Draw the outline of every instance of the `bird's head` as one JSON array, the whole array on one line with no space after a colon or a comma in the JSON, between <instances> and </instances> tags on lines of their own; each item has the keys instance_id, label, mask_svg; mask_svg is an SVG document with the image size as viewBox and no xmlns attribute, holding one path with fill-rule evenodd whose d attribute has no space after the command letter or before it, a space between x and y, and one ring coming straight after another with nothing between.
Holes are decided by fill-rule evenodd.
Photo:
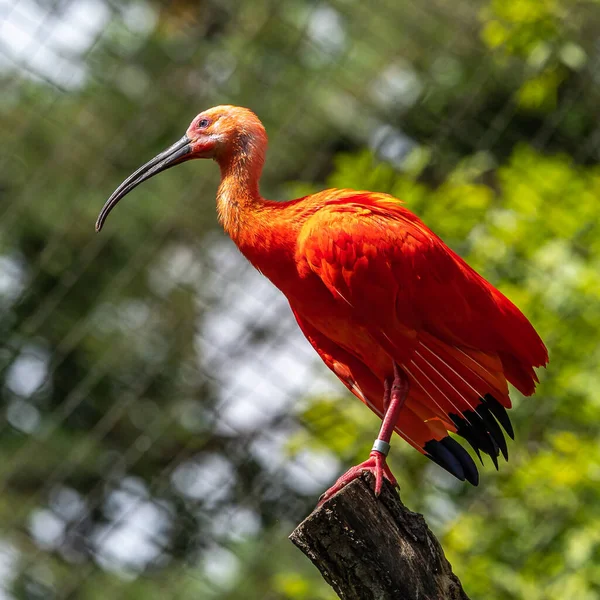
<instances>
[{"instance_id":1,"label":"bird's head","mask_svg":"<svg viewBox=\"0 0 600 600\"><path fill-rule=\"evenodd\" d=\"M256 115L248 109L236 106L224 105L211 108L201 113L194 118L183 137L137 170L120 184L107 201L101 211L96 222L96 231L100 231L109 213L122 198L141 183L161 172L185 161L197 158L211 158L218 162L223 171L236 161L245 161L259 171L263 165L267 139L265 129Z\"/></svg>"}]
</instances>

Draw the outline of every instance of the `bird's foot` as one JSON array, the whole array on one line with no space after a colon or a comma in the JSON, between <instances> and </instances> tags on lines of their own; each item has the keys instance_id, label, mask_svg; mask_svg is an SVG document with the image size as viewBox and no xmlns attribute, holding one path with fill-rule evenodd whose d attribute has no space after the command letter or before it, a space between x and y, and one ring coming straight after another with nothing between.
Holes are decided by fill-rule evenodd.
<instances>
[{"instance_id":1,"label":"bird's foot","mask_svg":"<svg viewBox=\"0 0 600 600\"><path fill-rule=\"evenodd\" d=\"M387 464L385 455L374 449L367 460L351 468L338 479L335 484L322 495L319 500L318 507L322 506L325 502L338 492L348 484L359 477L364 472L370 472L374 474L375 478L375 495L378 496L381 492L384 477L395 487L399 486Z\"/></svg>"}]
</instances>

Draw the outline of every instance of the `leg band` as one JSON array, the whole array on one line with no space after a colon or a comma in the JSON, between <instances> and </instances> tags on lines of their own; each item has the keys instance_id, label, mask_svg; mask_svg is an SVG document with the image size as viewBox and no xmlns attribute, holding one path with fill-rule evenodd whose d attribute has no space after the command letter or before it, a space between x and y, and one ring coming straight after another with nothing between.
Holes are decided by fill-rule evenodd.
<instances>
[{"instance_id":1,"label":"leg band","mask_svg":"<svg viewBox=\"0 0 600 600\"><path fill-rule=\"evenodd\" d=\"M388 454L390 449L390 445L389 443L385 441L380 439L376 439L373 444L372 451L376 451L387 457Z\"/></svg>"}]
</instances>

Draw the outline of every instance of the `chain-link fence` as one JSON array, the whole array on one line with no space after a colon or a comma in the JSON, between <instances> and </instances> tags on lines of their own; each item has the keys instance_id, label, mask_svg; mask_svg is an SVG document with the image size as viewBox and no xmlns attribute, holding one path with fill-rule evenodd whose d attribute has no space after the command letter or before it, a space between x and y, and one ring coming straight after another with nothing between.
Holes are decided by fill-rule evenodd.
<instances>
[{"instance_id":1,"label":"chain-link fence","mask_svg":"<svg viewBox=\"0 0 600 600\"><path fill-rule=\"evenodd\" d=\"M397 440L391 460L409 506L423 511L441 537L463 583L482 598L595 598L600 582L593 567L598 541L595 475L599 463L594 422L598 408L595 331L599 322L597 210L599 16L593 4L572 1L386 2L277 0L229 1L0 0L0 115L5 153L0 158L0 365L2 396L0 491L0 585L2 598L331 598L333 594L285 538L347 464L363 459L378 428L377 420L322 365L295 325L284 297L246 263L217 225L213 207L219 169L196 162L171 170L126 198L101 235L94 234L94 220L104 201L125 176L182 135L193 115L214 104L239 104L252 108L264 122L271 140L262 186L264 196L285 199L330 185L392 191L527 312L550 346L553 363L541 394L525 402L516 396L514 459L497 474L488 468L479 490L468 489Z\"/></svg>"}]
</instances>

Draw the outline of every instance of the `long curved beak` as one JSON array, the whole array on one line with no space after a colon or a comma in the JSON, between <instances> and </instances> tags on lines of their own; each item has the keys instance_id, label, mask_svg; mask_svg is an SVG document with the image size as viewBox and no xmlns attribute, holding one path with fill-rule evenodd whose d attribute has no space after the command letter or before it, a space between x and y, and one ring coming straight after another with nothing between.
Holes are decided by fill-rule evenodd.
<instances>
[{"instance_id":1,"label":"long curved beak","mask_svg":"<svg viewBox=\"0 0 600 600\"><path fill-rule=\"evenodd\" d=\"M140 184L155 175L191 158L191 141L185 134L183 137L137 170L124 181L119 186L109 198L103 207L97 219L95 228L98 233L101 230L108 215L114 207L123 197Z\"/></svg>"}]
</instances>

